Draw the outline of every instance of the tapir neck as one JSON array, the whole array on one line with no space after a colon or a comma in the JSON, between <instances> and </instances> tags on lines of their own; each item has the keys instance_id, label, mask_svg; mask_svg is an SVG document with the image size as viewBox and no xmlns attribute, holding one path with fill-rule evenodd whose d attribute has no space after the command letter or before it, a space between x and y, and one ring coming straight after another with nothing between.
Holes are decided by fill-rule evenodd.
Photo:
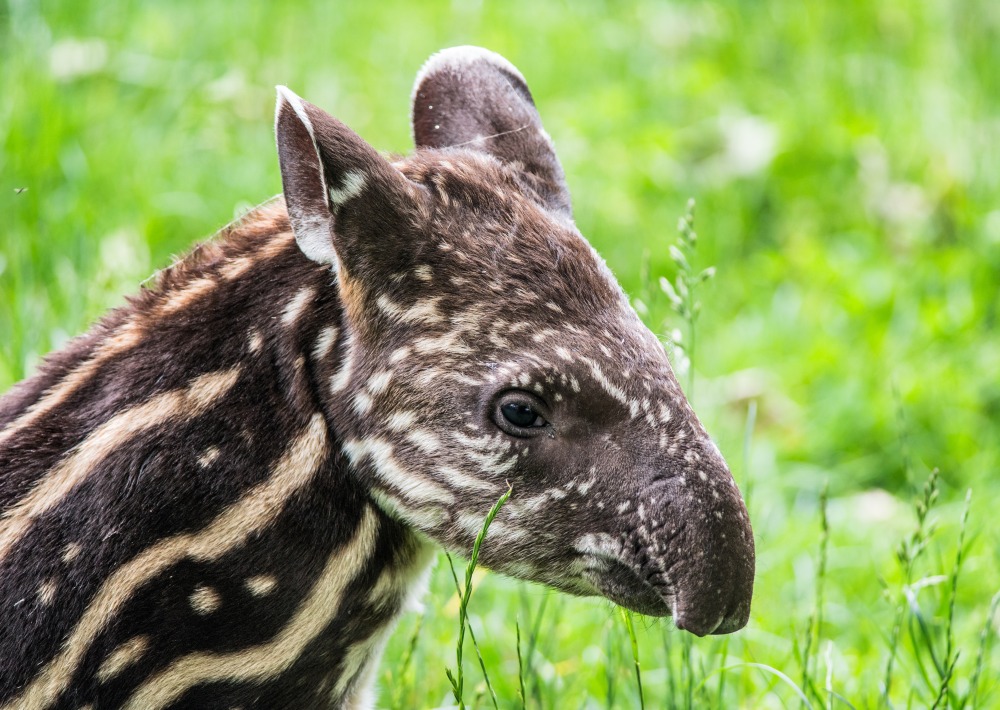
<instances>
[{"instance_id":1,"label":"tapir neck","mask_svg":"<svg viewBox=\"0 0 1000 710\"><path fill-rule=\"evenodd\" d=\"M0 402L0 604L0 707L168 707L172 706L319 707L364 704L363 692L386 637L430 560L430 546L377 508L347 468L316 391L337 363L340 305L329 274L299 254L279 208L270 218L198 252L63 351Z\"/></svg>"}]
</instances>

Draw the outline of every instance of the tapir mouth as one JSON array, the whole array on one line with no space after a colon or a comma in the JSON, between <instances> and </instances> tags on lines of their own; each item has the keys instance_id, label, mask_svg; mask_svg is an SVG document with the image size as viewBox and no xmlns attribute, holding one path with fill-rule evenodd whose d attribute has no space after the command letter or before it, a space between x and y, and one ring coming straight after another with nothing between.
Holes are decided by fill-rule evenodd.
<instances>
[{"instance_id":1,"label":"tapir mouth","mask_svg":"<svg viewBox=\"0 0 1000 710\"><path fill-rule=\"evenodd\" d=\"M710 614L706 608L693 613L685 610L690 609L690 599L685 603L677 603L683 594L677 590L660 588L638 569L616 558L601 554L587 555L587 563L582 576L609 600L632 611L651 616L661 617L672 616L678 628L699 636L728 634L739 630L746 624L748 614L743 612Z\"/></svg>"},{"instance_id":2,"label":"tapir mouth","mask_svg":"<svg viewBox=\"0 0 1000 710\"><path fill-rule=\"evenodd\" d=\"M672 616L675 605L674 595L670 593L662 594L650 582L646 580L631 566L619 560L602 555L590 555L583 575L602 595L611 601L630 610L646 615L659 617Z\"/></svg>"}]
</instances>

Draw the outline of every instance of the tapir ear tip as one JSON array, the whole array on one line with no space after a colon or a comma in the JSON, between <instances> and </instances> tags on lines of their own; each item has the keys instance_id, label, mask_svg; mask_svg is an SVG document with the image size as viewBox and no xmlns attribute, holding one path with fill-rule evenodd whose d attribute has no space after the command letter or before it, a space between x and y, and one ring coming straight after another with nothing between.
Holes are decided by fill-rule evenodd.
<instances>
[{"instance_id":1,"label":"tapir ear tip","mask_svg":"<svg viewBox=\"0 0 1000 710\"><path fill-rule=\"evenodd\" d=\"M442 71L458 71L467 66L482 61L513 75L526 84L524 77L518 69L508 60L503 56L491 50L482 47L471 45L461 45L440 50L429 57L418 72L414 84L414 94L418 91L425 79Z\"/></svg>"},{"instance_id":2,"label":"tapir ear tip","mask_svg":"<svg viewBox=\"0 0 1000 710\"><path fill-rule=\"evenodd\" d=\"M300 121L306 128L311 137L314 134L312 122L307 113L304 100L293 91L286 86L280 84L275 86L276 92L275 122L276 132L280 130L280 123L283 106L288 105L293 111Z\"/></svg>"}]
</instances>

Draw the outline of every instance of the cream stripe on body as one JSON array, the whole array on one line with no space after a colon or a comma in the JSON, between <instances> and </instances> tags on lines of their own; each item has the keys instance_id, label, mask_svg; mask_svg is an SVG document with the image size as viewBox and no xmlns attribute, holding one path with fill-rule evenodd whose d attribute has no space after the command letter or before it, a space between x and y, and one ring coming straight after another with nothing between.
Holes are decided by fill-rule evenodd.
<instances>
[{"instance_id":1,"label":"cream stripe on body","mask_svg":"<svg viewBox=\"0 0 1000 710\"><path fill-rule=\"evenodd\" d=\"M338 614L345 589L362 569L374 550L378 529L378 519L371 506L366 506L354 537L330 556L319 579L292 618L270 642L231 653L195 652L179 659L138 688L123 706L131 710L152 710L170 705L191 688L204 683L226 681L251 681L262 682L277 676L289 668L302 653L308 644L317 637Z\"/></svg>"},{"instance_id":2,"label":"cream stripe on body","mask_svg":"<svg viewBox=\"0 0 1000 710\"><path fill-rule=\"evenodd\" d=\"M133 347L141 341L142 332L136 322L128 322L106 340L92 357L70 372L46 391L41 398L34 403L20 416L0 431L0 444L18 432L33 424L40 418L63 402L94 375L111 358Z\"/></svg>"},{"instance_id":3,"label":"cream stripe on body","mask_svg":"<svg viewBox=\"0 0 1000 710\"><path fill-rule=\"evenodd\" d=\"M168 568L187 557L204 563L214 561L245 542L253 535L273 524L291 497L308 485L327 458L328 448L326 424L321 414L314 414L308 427L291 444L274 467L270 478L253 488L199 532L176 535L158 542L115 570L101 587L55 658L50 662L21 695L3 706L4 710L31 710L51 706L67 688L91 644L140 588Z\"/></svg>"},{"instance_id":4,"label":"cream stripe on body","mask_svg":"<svg viewBox=\"0 0 1000 710\"><path fill-rule=\"evenodd\" d=\"M231 389L239 377L240 367L207 374L194 379L186 389L175 390L158 395L144 403L118 414L96 428L58 464L36 483L30 492L0 518L0 562L4 559L13 547L30 529L34 521L56 506L77 486L84 481L102 460L134 436L176 418L196 416L202 413Z\"/></svg>"},{"instance_id":5,"label":"cream stripe on body","mask_svg":"<svg viewBox=\"0 0 1000 710\"><path fill-rule=\"evenodd\" d=\"M18 432L28 427L67 399L84 384L91 379L108 360L136 346L142 341L144 322L155 322L155 317L145 321L140 317L125 322L107 337L93 356L71 371L51 387L19 417L0 430L0 444ZM232 260L220 267L221 275L228 280L236 279L253 264L276 257L294 242L294 234L289 231L274 235L267 243L250 255ZM213 290L218 283L207 276L193 280L180 289L167 295L156 307L158 315L167 315L183 308L191 306L198 298ZM257 210L265 210L270 204L266 203ZM228 227L219 232L224 233Z\"/></svg>"}]
</instances>

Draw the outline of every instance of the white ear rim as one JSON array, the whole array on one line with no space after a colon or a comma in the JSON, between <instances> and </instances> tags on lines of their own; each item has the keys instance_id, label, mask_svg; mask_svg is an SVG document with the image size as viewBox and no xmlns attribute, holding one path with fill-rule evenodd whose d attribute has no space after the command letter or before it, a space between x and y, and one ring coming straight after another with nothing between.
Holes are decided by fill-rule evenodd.
<instances>
[{"instance_id":1,"label":"white ear rim","mask_svg":"<svg viewBox=\"0 0 1000 710\"><path fill-rule=\"evenodd\" d=\"M302 102L303 100L294 92L284 85L276 85L276 90L280 98L283 98L291 107L306 128L315 146L315 132L309 117ZM277 126L278 117L281 109L281 102L278 100L275 111L275 125Z\"/></svg>"},{"instance_id":2,"label":"white ear rim","mask_svg":"<svg viewBox=\"0 0 1000 710\"><path fill-rule=\"evenodd\" d=\"M430 75L446 68L452 68L457 71L480 60L485 61L517 77L521 82L527 86L527 82L521 73L509 60L497 53L479 46L469 45L463 45L440 50L427 59L417 74L411 93L411 107L416 97L417 91L425 79Z\"/></svg>"},{"instance_id":3,"label":"white ear rim","mask_svg":"<svg viewBox=\"0 0 1000 710\"><path fill-rule=\"evenodd\" d=\"M336 271L338 264L338 258L332 242L332 214L327 218L298 216L292 220L293 230L299 248L310 260L322 264L329 265ZM276 103L275 116L275 130L277 135L278 118L282 107L282 98L291 107L309 134L320 168L320 174L324 195L328 193L327 182L319 149L316 143L314 128L300 97L284 85L276 85L279 99Z\"/></svg>"}]
</instances>

